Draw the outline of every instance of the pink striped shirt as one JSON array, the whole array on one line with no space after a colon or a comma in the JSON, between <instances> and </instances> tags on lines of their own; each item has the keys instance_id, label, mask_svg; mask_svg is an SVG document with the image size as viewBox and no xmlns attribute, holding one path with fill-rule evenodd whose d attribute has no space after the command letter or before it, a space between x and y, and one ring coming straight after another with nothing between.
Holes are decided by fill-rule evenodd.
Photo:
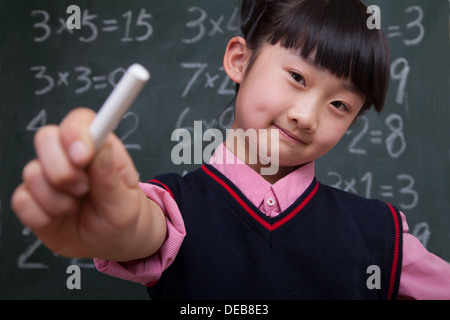
<instances>
[{"instance_id":1,"label":"pink striped shirt","mask_svg":"<svg viewBox=\"0 0 450 320\"><path fill-rule=\"evenodd\" d=\"M237 158L222 144L209 162L237 186L252 203L267 215L273 217L284 211L296 200L300 197L311 183L315 175L314 163L306 164L273 184L268 183L263 177ZM175 258L186 234L182 216L176 203L167 191L151 184L140 183L140 187L147 196L158 204L166 214L167 230L167 236L166 240L158 252L152 256L134 263L121 263L94 259L95 266L99 271L119 278L144 284L152 283L159 279L163 271L167 269ZM450 264L425 249L417 238L408 233L408 227L405 215L401 213L404 232L403 237L403 256L402 271L399 290L399 299L450 299ZM234 164L230 165L230 158Z\"/></svg>"}]
</instances>

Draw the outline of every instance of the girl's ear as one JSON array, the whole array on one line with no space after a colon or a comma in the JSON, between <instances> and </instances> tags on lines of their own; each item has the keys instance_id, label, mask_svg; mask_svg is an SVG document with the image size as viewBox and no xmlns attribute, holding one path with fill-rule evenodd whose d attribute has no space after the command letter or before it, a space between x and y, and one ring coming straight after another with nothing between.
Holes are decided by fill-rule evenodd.
<instances>
[{"instance_id":1,"label":"girl's ear","mask_svg":"<svg viewBox=\"0 0 450 320\"><path fill-rule=\"evenodd\" d=\"M223 61L224 69L227 74L234 83L240 84L244 78L247 63L250 56L250 50L247 48L245 39L241 37L236 36L231 39L228 44L226 50Z\"/></svg>"}]
</instances>

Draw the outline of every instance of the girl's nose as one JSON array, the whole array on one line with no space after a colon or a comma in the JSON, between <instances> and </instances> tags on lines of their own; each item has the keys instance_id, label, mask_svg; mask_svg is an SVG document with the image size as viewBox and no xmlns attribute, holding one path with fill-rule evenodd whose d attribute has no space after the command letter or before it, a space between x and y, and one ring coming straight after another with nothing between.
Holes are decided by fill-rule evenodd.
<instances>
[{"instance_id":1,"label":"girl's nose","mask_svg":"<svg viewBox=\"0 0 450 320\"><path fill-rule=\"evenodd\" d=\"M289 122L294 122L297 127L301 130L309 133L313 133L317 130L318 121L319 105L317 101L301 101L295 106L289 109L287 114Z\"/></svg>"}]
</instances>

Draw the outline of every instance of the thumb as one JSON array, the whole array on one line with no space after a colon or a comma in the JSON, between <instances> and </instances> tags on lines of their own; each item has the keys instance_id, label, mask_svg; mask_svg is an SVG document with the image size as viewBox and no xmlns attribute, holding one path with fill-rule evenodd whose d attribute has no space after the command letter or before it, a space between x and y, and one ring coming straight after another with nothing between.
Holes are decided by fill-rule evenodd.
<instances>
[{"instance_id":1,"label":"thumb","mask_svg":"<svg viewBox=\"0 0 450 320\"><path fill-rule=\"evenodd\" d=\"M113 139L109 139L108 143L105 143L96 153L93 160L89 166L88 171L90 182L90 196L95 205L96 210L106 213L125 212L131 208L133 204L137 202L136 199L132 199L133 195L138 193L133 191L138 189L138 183L137 173L132 171L133 167L125 169L120 158L125 156L117 150L120 145L115 145ZM133 180L133 183L130 183L126 180ZM110 215L111 218L115 215Z\"/></svg>"},{"instance_id":2,"label":"thumb","mask_svg":"<svg viewBox=\"0 0 450 320\"><path fill-rule=\"evenodd\" d=\"M88 170L90 181L90 191L92 199L96 202L100 199L104 199L110 201L110 199L114 199L114 194L117 193L117 189L121 187L119 176L115 169L114 162L112 155L112 148L110 144L104 144L96 153L93 160L90 164Z\"/></svg>"},{"instance_id":3,"label":"thumb","mask_svg":"<svg viewBox=\"0 0 450 320\"><path fill-rule=\"evenodd\" d=\"M89 126L95 116L95 112L86 108L77 108L79 109L72 110L63 120L61 124L61 138L69 158L74 165L81 168L86 166L91 161L95 151L94 145L89 133Z\"/></svg>"}]
</instances>

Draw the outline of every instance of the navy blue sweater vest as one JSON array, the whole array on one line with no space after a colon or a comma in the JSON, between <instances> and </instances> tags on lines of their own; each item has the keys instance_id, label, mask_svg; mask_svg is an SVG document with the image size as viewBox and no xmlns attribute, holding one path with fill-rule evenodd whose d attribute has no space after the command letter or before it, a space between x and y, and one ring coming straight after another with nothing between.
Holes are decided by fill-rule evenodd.
<instances>
[{"instance_id":1,"label":"navy blue sweater vest","mask_svg":"<svg viewBox=\"0 0 450 320\"><path fill-rule=\"evenodd\" d=\"M162 299L395 299L398 291L402 260L402 227L399 212L392 206L380 201L367 199L323 185L315 179L302 196L276 218L267 217L252 204L233 183L209 164L182 177L176 174L167 174L159 176L149 182L169 191L177 203L182 214L187 234L176 258L157 283L147 288L150 297L155 300ZM378 266L379 270L371 271L370 266ZM379 278L380 288L373 288Z\"/></svg>"}]
</instances>

